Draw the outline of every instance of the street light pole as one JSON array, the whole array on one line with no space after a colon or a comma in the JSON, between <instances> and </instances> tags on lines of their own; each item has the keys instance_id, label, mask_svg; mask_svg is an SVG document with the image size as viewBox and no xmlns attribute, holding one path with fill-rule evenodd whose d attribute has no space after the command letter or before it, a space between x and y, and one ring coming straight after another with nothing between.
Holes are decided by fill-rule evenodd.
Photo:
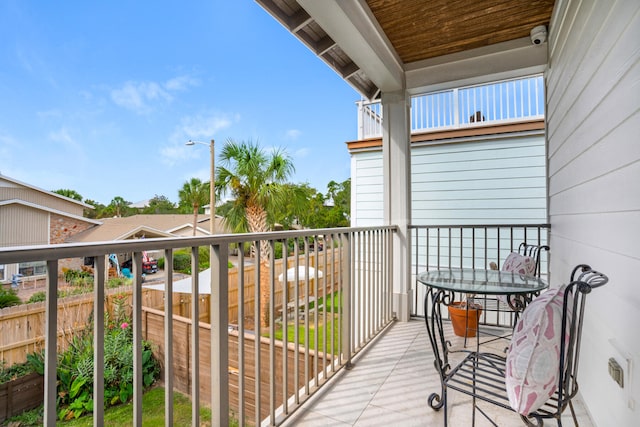
<instances>
[{"instance_id":1,"label":"street light pole","mask_svg":"<svg viewBox=\"0 0 640 427\"><path fill-rule=\"evenodd\" d=\"M210 159L211 163L210 170L210 234L214 236L215 230L215 214L216 210L215 201L215 144L214 139L211 139L210 144Z\"/></svg>"},{"instance_id":2,"label":"street light pole","mask_svg":"<svg viewBox=\"0 0 640 427\"><path fill-rule=\"evenodd\" d=\"M209 145L210 147L210 163L211 161L210 170L210 233L212 236L215 232L215 142L212 138ZM190 146L197 144L207 145L206 143L197 141L190 140L185 143Z\"/></svg>"}]
</instances>

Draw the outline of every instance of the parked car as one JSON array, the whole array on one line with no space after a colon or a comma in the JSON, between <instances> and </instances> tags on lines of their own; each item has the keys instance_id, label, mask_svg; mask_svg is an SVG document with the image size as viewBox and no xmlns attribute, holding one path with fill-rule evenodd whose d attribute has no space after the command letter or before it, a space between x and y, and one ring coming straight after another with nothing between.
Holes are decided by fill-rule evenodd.
<instances>
[{"instance_id":1,"label":"parked car","mask_svg":"<svg viewBox=\"0 0 640 427\"><path fill-rule=\"evenodd\" d=\"M143 253L142 268L142 272L146 274L152 274L158 272L158 261L150 257L145 253ZM132 259L130 258L120 264L121 269L126 268L132 271Z\"/></svg>"}]
</instances>

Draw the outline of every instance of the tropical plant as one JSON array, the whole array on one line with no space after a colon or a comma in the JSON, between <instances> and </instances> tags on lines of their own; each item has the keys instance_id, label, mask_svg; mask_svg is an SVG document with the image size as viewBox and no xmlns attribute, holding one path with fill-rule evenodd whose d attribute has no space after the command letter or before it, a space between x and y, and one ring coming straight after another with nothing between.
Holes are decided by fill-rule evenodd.
<instances>
[{"instance_id":1,"label":"tropical plant","mask_svg":"<svg viewBox=\"0 0 640 427\"><path fill-rule=\"evenodd\" d=\"M306 195L295 186L284 185L295 170L291 157L282 149L277 148L268 154L255 142L237 142L228 138L220 154L220 166L216 171L216 192L229 195L233 199L231 207L225 217L225 224L234 232L246 232L259 233L269 231L274 223L274 213L278 211L278 207L290 202L293 207L293 215L298 214L297 208L301 213L306 205ZM270 254L270 246L263 241L254 251L259 249L262 263L260 278L262 293L259 297L262 315L261 324L266 326L269 322L267 306L270 297L266 283L268 276L268 262Z\"/></svg>"},{"instance_id":2,"label":"tropical plant","mask_svg":"<svg viewBox=\"0 0 640 427\"><path fill-rule=\"evenodd\" d=\"M238 142L228 139L219 156L220 166L216 171L216 193L230 195L233 200L225 218L225 223L232 231L237 233L248 232L258 233L268 231L272 228L274 221L274 213L278 211L278 207L291 203L293 207L293 214L303 212L305 207L306 195L298 186L285 185L287 180L295 170L292 160L288 154L282 149L274 149L269 155L254 142ZM264 260L268 258L268 245L261 245L261 254Z\"/></svg>"},{"instance_id":3,"label":"tropical plant","mask_svg":"<svg viewBox=\"0 0 640 427\"><path fill-rule=\"evenodd\" d=\"M128 213L128 205L131 203L119 196L115 196L112 200L107 208L111 212L117 217L127 216L126 213Z\"/></svg>"},{"instance_id":4,"label":"tropical plant","mask_svg":"<svg viewBox=\"0 0 640 427\"><path fill-rule=\"evenodd\" d=\"M61 421L76 418L92 411L94 403L93 398L93 331L89 327L82 335L74 336L65 351L58 355L57 368L57 399L58 417ZM123 304L118 305L117 297L113 317L105 315L104 358L104 406L110 406L126 402L133 396L133 334L131 322L127 319ZM142 367L143 383L145 387L151 386L159 376L160 370L158 361L153 358L151 344L143 340L142 347ZM44 353L38 353L36 357L32 357L29 361L36 371L38 366L43 366Z\"/></svg>"},{"instance_id":5,"label":"tropical plant","mask_svg":"<svg viewBox=\"0 0 640 427\"><path fill-rule=\"evenodd\" d=\"M209 183L204 183L197 178L190 178L192 179L184 183L182 189L179 191L180 207L190 207L193 213L193 235L196 236L197 218L200 208L209 202Z\"/></svg>"}]
</instances>

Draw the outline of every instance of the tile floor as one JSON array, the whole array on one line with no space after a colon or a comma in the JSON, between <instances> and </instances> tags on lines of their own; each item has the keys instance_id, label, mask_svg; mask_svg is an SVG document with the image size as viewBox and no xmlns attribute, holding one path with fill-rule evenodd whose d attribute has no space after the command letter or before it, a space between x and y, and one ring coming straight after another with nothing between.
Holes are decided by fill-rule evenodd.
<instances>
[{"instance_id":1,"label":"tile floor","mask_svg":"<svg viewBox=\"0 0 640 427\"><path fill-rule=\"evenodd\" d=\"M397 322L357 357L352 370L343 371L292 415L284 426L443 426L443 410L436 412L428 406L427 398L431 393L440 389L426 328L422 320L413 320L409 322ZM471 426L472 413L469 396L449 390L450 401L449 426ZM510 411L490 405L482 405L499 426L524 426L518 415ZM593 426L580 400L576 399L575 404L580 426ZM492 425L477 412L475 426L487 426ZM565 425L573 425L568 409L562 419ZM461 338L453 345L462 345ZM550 420L544 425L555 425Z\"/></svg>"}]
</instances>

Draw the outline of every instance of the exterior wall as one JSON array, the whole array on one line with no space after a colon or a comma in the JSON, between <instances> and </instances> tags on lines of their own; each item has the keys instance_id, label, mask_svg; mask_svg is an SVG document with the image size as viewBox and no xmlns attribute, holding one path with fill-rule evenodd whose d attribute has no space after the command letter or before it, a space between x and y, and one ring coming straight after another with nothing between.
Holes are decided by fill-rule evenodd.
<instances>
[{"instance_id":1,"label":"exterior wall","mask_svg":"<svg viewBox=\"0 0 640 427\"><path fill-rule=\"evenodd\" d=\"M544 134L516 136L492 138L483 140L415 147L412 151L412 204L413 225L485 224L516 223L543 223L547 222L546 199L546 167Z\"/></svg>"},{"instance_id":2,"label":"exterior wall","mask_svg":"<svg viewBox=\"0 0 640 427\"><path fill-rule=\"evenodd\" d=\"M547 72L547 103L549 170L549 204L551 227L551 284L556 285L567 281L571 268L582 262L609 275L610 281L606 287L592 291L587 308L582 345L579 379L581 393L596 425L636 425L640 409L640 342L637 329L640 319L638 238L640 234L640 145L637 138L640 125L640 49L640 2L633 0L606 2L593 0L575 1L556 1L549 37L549 68ZM607 364L612 356L624 368L624 388L619 387L608 375Z\"/></svg>"},{"instance_id":3,"label":"exterior wall","mask_svg":"<svg viewBox=\"0 0 640 427\"><path fill-rule=\"evenodd\" d=\"M0 207L0 217L3 219L0 222L0 247L13 246L36 245L49 243L49 213L22 205L14 204Z\"/></svg>"},{"instance_id":4,"label":"exterior wall","mask_svg":"<svg viewBox=\"0 0 640 427\"><path fill-rule=\"evenodd\" d=\"M4 180L0 176L0 200L10 200L15 199L33 203L39 205L65 212L78 216L83 216L83 209L82 205L51 195L30 188L18 186L18 185Z\"/></svg>"},{"instance_id":5,"label":"exterior wall","mask_svg":"<svg viewBox=\"0 0 640 427\"><path fill-rule=\"evenodd\" d=\"M382 171L383 167L382 152L381 150L352 153L351 160L351 187L352 191L351 204L351 226L378 226L383 225L384 221L383 186L383 178Z\"/></svg>"},{"instance_id":6,"label":"exterior wall","mask_svg":"<svg viewBox=\"0 0 640 427\"><path fill-rule=\"evenodd\" d=\"M419 225L527 223L547 223L546 196L546 168L544 135L539 132L534 134L501 136L471 141L425 145L413 145L412 150L412 179L412 224ZM382 186L382 151L352 152L352 226L381 225L383 213Z\"/></svg>"},{"instance_id":7,"label":"exterior wall","mask_svg":"<svg viewBox=\"0 0 640 427\"><path fill-rule=\"evenodd\" d=\"M50 238L50 244L57 244L64 243L66 239L78 233L93 227L96 225L83 221L51 213Z\"/></svg>"}]
</instances>

